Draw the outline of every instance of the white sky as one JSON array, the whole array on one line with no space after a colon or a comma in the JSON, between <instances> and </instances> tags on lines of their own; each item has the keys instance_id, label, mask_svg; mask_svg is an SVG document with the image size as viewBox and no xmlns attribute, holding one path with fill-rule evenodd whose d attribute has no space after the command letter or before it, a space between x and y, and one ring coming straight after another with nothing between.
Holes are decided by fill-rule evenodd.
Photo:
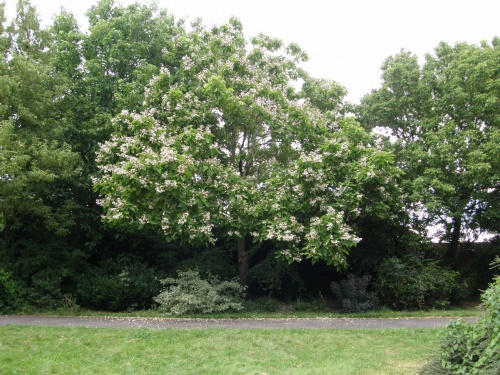
<instances>
[{"instance_id":1,"label":"white sky","mask_svg":"<svg viewBox=\"0 0 500 375\"><path fill-rule=\"evenodd\" d=\"M483 40L491 41L494 36L500 36L500 0L312 0L304 1L292 0L157 0L158 7L167 9L176 19L187 17L188 22L200 16L207 26L224 23L233 15L242 21L247 37L262 33L282 39L285 43L296 42L308 53L310 60L304 67L315 77L333 79L347 88L349 92L348 99L356 102L365 94L379 86L380 66L388 56L396 54L403 48L417 54L422 57L425 53L431 53L441 40L452 43L463 41L476 44ZM52 16L60 10L61 6L75 14L82 28L86 26L85 11L98 0L31 0L38 10L44 23L49 23ZM14 15L16 0L5 0L9 17ZM119 0L115 3L130 4L133 0Z\"/></svg>"}]
</instances>

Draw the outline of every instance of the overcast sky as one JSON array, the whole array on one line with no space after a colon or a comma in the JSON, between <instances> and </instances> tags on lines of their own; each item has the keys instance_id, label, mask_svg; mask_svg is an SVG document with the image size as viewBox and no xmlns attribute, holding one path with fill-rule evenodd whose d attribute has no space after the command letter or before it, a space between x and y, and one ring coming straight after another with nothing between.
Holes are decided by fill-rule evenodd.
<instances>
[{"instance_id":1,"label":"overcast sky","mask_svg":"<svg viewBox=\"0 0 500 375\"><path fill-rule=\"evenodd\" d=\"M352 0L304 0L157 0L158 7L167 9L177 18L186 18L191 21L200 16L206 25L225 23L233 15L242 21L246 36L252 36L261 33L280 38L286 43L296 42L308 53L310 60L304 67L315 77L335 80L349 90L348 100L356 101L380 84L380 67L384 59L399 52L403 48L417 54L421 57L426 53L431 53L440 41L455 43L461 41L478 44L482 40L491 41L494 36L500 36L500 0ZM38 10L44 23L49 23L53 15L63 7L77 16L82 28L86 27L85 11L98 0L31 0ZM16 0L6 0L8 17L14 15ZM133 0L122 0L115 3L130 4Z\"/></svg>"}]
</instances>

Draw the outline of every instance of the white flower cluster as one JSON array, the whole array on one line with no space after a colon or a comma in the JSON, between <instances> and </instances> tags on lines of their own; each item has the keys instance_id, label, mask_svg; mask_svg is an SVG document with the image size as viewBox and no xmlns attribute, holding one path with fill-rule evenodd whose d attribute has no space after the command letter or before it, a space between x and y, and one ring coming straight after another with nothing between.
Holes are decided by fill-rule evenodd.
<instances>
[{"instance_id":1,"label":"white flower cluster","mask_svg":"<svg viewBox=\"0 0 500 375\"><path fill-rule=\"evenodd\" d=\"M301 235L304 231L304 226L298 222L294 216L290 216L285 220L282 218L276 218L276 220L271 221L266 229L267 233L267 239L279 241L279 242L300 243L301 239Z\"/></svg>"}]
</instances>

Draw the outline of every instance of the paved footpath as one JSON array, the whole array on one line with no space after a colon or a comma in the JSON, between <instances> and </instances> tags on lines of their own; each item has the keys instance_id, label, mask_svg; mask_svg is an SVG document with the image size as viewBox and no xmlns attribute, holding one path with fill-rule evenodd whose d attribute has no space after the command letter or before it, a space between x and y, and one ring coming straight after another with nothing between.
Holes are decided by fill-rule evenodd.
<instances>
[{"instance_id":1,"label":"paved footpath","mask_svg":"<svg viewBox=\"0 0 500 375\"><path fill-rule=\"evenodd\" d=\"M443 327L457 318L394 318L390 319L384 318L322 318L254 319L194 319L160 318L120 317L71 317L27 315L0 315L0 326L5 325L54 326L102 328L141 328L158 329L167 328L190 329L222 328L243 329L261 328L266 329L350 329L384 329L407 328L436 328ZM465 321L474 322L476 318L464 318Z\"/></svg>"}]
</instances>

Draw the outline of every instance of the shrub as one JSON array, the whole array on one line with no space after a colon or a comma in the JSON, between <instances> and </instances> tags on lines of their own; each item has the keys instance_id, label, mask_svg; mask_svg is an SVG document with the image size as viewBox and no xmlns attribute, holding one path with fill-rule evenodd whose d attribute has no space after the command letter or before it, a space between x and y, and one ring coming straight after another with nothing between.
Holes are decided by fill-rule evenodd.
<instances>
[{"instance_id":1,"label":"shrub","mask_svg":"<svg viewBox=\"0 0 500 375\"><path fill-rule=\"evenodd\" d=\"M259 290L264 291L267 295L278 296L282 298L292 297L296 297L306 290L298 273L296 264L289 264L276 258L274 252L270 252L261 262L251 268L249 272L248 277L250 284L250 290L254 291Z\"/></svg>"},{"instance_id":2,"label":"shrub","mask_svg":"<svg viewBox=\"0 0 500 375\"><path fill-rule=\"evenodd\" d=\"M243 309L242 302L245 290L237 281L221 281L218 277L209 275L206 279L200 279L199 271L190 270L186 271L178 271L178 276L176 279L172 278L167 278L161 282L167 287L154 299L160 306L158 307L166 313L177 315L199 313L209 313L220 312L228 310L239 310Z\"/></svg>"},{"instance_id":3,"label":"shrub","mask_svg":"<svg viewBox=\"0 0 500 375\"><path fill-rule=\"evenodd\" d=\"M44 270L37 273L31 277L31 284L28 290L27 296L27 300L30 305L36 308L47 309L53 309L61 306L63 302L63 297L61 291L61 285L62 277L60 274L59 270Z\"/></svg>"},{"instance_id":4,"label":"shrub","mask_svg":"<svg viewBox=\"0 0 500 375\"><path fill-rule=\"evenodd\" d=\"M425 375L436 374L465 374L498 375L500 371L500 277L498 275L481 297L486 313L484 317L474 324L467 324L460 320L450 323L444 331L439 354L434 360L423 368L420 373ZM500 257L496 261L500 266Z\"/></svg>"},{"instance_id":5,"label":"shrub","mask_svg":"<svg viewBox=\"0 0 500 375\"><path fill-rule=\"evenodd\" d=\"M336 307L347 312L363 312L378 307L378 301L375 293L367 291L371 281L371 277L367 275L361 277L349 274L346 279L339 282L332 282L330 286L332 292L335 299Z\"/></svg>"},{"instance_id":6,"label":"shrub","mask_svg":"<svg viewBox=\"0 0 500 375\"><path fill-rule=\"evenodd\" d=\"M21 283L14 279L10 273L1 268L0 269L0 312L9 312L17 309L21 307L24 303L23 297L25 293L25 290Z\"/></svg>"},{"instance_id":7,"label":"shrub","mask_svg":"<svg viewBox=\"0 0 500 375\"><path fill-rule=\"evenodd\" d=\"M117 311L122 311L127 309L131 301L128 297L127 288L123 279L118 274L109 274L104 268L90 268L78 279L77 290L77 298L78 302L81 306L96 310Z\"/></svg>"},{"instance_id":8,"label":"shrub","mask_svg":"<svg viewBox=\"0 0 500 375\"><path fill-rule=\"evenodd\" d=\"M126 257L120 259L116 262L104 262L101 267L91 268L81 275L78 281L76 297L79 305L93 309L111 311L120 311L144 309L151 307L154 298L160 291L162 286L160 281L161 277L154 268L151 268L135 259Z\"/></svg>"},{"instance_id":9,"label":"shrub","mask_svg":"<svg viewBox=\"0 0 500 375\"><path fill-rule=\"evenodd\" d=\"M389 258L382 263L379 268L375 284L375 288L382 303L389 307L397 310L408 309L424 309L437 307L442 308L448 306L451 298L459 286L456 280L458 273L446 268L440 267L436 261L425 259L421 256L417 255L413 255L402 260L395 257Z\"/></svg>"}]
</instances>

